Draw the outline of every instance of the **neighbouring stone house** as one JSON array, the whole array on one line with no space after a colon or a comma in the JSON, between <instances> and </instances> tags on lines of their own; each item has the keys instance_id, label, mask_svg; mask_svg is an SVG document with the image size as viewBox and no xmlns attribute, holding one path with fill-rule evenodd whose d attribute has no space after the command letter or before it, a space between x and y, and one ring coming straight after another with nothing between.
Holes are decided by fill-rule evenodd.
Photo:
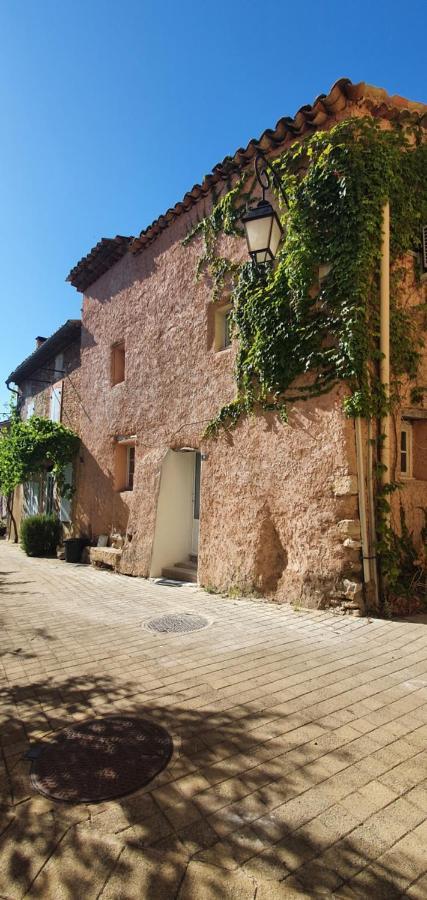
<instances>
[{"instance_id":1,"label":"neighbouring stone house","mask_svg":"<svg viewBox=\"0 0 427 900\"><path fill-rule=\"evenodd\" d=\"M7 517L7 498L0 494L0 521L6 521ZM9 419L5 419L2 421L0 421L0 435L3 430L6 431L9 426Z\"/></svg>"},{"instance_id":2,"label":"neighbouring stone house","mask_svg":"<svg viewBox=\"0 0 427 900\"><path fill-rule=\"evenodd\" d=\"M345 600L350 608L361 606L362 565L360 547L359 488L354 420L346 419L342 407L345 384L320 397L295 404L285 428L272 413L241 420L237 427L210 441L202 436L207 423L235 393L233 374L236 349L227 332L227 304L213 304L207 282L194 280L200 245L197 240L184 246L184 237L211 210L213 193L218 196L229 180L229 158L137 237L104 238L73 269L67 279L83 294L80 383L85 409L78 423L83 445L76 497L76 525L94 538L100 534L120 533L124 540L118 570L128 575L191 577L196 567L200 584L218 590L255 592L318 607ZM293 119L286 118L235 154L231 161L239 169L251 168L258 147L271 156L317 129L325 129L348 117L369 115L386 122L412 116L426 125L427 106L388 96L385 91L343 79L311 106L304 106ZM427 505L426 408L412 409L409 402L397 427L393 448L397 463L408 478L405 499L412 527L421 530L420 506ZM243 239L223 238L229 253L239 260L247 253ZM367 431L363 432L364 454L368 454Z\"/></svg>"},{"instance_id":3,"label":"neighbouring stone house","mask_svg":"<svg viewBox=\"0 0 427 900\"><path fill-rule=\"evenodd\" d=\"M21 418L25 420L34 415L45 417L57 422L61 422L78 433L81 419L85 414L79 391L81 320L68 320L53 334L47 338L37 336L35 349L7 378L7 386L16 385L17 403ZM73 500L58 499L53 476L47 471L46 475L17 488L13 498L13 513L18 529L24 516L45 512L57 511L66 533L71 524ZM65 478L67 483L78 484L79 459L68 467Z\"/></svg>"}]
</instances>

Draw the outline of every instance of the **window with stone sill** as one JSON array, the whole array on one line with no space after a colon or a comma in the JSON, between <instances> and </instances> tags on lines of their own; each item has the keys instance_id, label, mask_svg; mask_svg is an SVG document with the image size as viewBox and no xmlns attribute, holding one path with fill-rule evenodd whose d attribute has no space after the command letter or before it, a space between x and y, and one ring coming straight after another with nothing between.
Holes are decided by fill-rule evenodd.
<instances>
[{"instance_id":1,"label":"window with stone sill","mask_svg":"<svg viewBox=\"0 0 427 900\"><path fill-rule=\"evenodd\" d=\"M125 342L118 342L111 346L111 385L113 386L122 382L125 380Z\"/></svg>"},{"instance_id":2,"label":"window with stone sill","mask_svg":"<svg viewBox=\"0 0 427 900\"><path fill-rule=\"evenodd\" d=\"M232 309L231 305L227 305L215 310L215 331L214 342L215 350L218 352L228 349L232 344L231 325Z\"/></svg>"},{"instance_id":3,"label":"window with stone sill","mask_svg":"<svg viewBox=\"0 0 427 900\"><path fill-rule=\"evenodd\" d=\"M417 481L427 481L427 410L418 410L416 416L406 415L402 420L398 446L399 452L398 464L402 480L409 479L413 479Z\"/></svg>"},{"instance_id":4,"label":"window with stone sill","mask_svg":"<svg viewBox=\"0 0 427 900\"><path fill-rule=\"evenodd\" d=\"M132 491L134 487L135 469L135 460L136 448L134 440L120 440L115 444L114 477L114 482L115 490L119 492Z\"/></svg>"}]
</instances>

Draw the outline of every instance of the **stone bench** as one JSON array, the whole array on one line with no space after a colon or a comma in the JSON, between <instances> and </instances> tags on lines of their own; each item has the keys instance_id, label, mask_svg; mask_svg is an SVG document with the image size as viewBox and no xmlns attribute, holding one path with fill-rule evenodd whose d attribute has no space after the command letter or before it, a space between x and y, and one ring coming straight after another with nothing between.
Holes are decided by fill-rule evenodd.
<instances>
[{"instance_id":1,"label":"stone bench","mask_svg":"<svg viewBox=\"0 0 427 900\"><path fill-rule=\"evenodd\" d=\"M93 566L107 567L117 571L121 558L122 550L111 547L89 547L89 561Z\"/></svg>"}]
</instances>

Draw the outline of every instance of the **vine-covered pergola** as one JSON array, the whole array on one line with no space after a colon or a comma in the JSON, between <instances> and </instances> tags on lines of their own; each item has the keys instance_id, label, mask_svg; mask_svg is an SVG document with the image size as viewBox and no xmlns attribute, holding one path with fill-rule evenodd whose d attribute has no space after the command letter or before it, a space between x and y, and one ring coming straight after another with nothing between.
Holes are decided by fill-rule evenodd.
<instances>
[{"instance_id":1,"label":"vine-covered pergola","mask_svg":"<svg viewBox=\"0 0 427 900\"><path fill-rule=\"evenodd\" d=\"M7 506L14 530L14 540L18 540L16 524L13 514L12 500L15 489L21 484L34 479L49 470L54 477L61 497L71 496L72 486L66 483L64 474L66 466L73 460L79 445L79 438L73 431L61 424L39 416L34 416L25 421L21 420L16 409L12 409L9 425L0 431L0 493L7 498Z\"/></svg>"}]
</instances>

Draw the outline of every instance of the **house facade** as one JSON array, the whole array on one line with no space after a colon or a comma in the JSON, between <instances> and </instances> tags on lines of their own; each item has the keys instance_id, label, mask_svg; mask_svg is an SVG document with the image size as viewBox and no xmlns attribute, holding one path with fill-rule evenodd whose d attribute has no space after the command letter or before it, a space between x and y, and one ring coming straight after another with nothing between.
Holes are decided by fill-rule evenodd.
<instances>
[{"instance_id":1,"label":"house facade","mask_svg":"<svg viewBox=\"0 0 427 900\"><path fill-rule=\"evenodd\" d=\"M340 604L356 611L362 608L364 572L361 549L361 479L355 422L343 415L344 383L323 396L293 404L286 427L273 412L242 419L234 430L224 430L215 440L204 437L206 425L235 394L234 369L236 350L227 326L228 304L213 303L207 280L194 278L201 247L199 239L183 244L191 229L212 210L212 197L224 192L229 176L227 160L139 236L104 239L72 269L68 279L83 295L80 382L87 412L78 422L83 446L76 498L76 527L93 538L100 534L121 534L123 544L118 567L121 573L142 576L190 577L197 567L198 583L213 590L260 594L317 607ZM273 157L300 138L353 116L373 116L386 122L410 115L426 125L427 107L387 95L384 91L341 79L328 95L301 109L294 119L285 119L234 155L232 162L240 170L251 168L258 148ZM412 408L408 394L407 406L401 411L391 441L395 466L407 481L404 499L411 526L419 535L422 523L419 507L427 504L427 478L424 435L427 420L423 405ZM247 252L243 239L223 238L225 254L240 261ZM365 457L369 454L369 437L363 424L360 437ZM416 304L426 288L410 286Z\"/></svg>"},{"instance_id":2,"label":"house facade","mask_svg":"<svg viewBox=\"0 0 427 900\"><path fill-rule=\"evenodd\" d=\"M79 389L81 326L80 320L68 320L53 334L47 338L37 336L35 349L7 378L7 386L16 393L18 410L22 419L27 420L36 415L60 422L78 433L80 420L84 414ZM60 499L57 494L53 476L47 471L44 476L22 485L16 489L13 499L13 514L18 530L23 517L34 514L57 512L66 532L71 527L73 516L73 501L69 499ZM66 484L77 484L79 465L77 460L67 468L65 475Z\"/></svg>"},{"instance_id":3,"label":"house facade","mask_svg":"<svg viewBox=\"0 0 427 900\"><path fill-rule=\"evenodd\" d=\"M51 477L24 486L14 495L14 517L57 509L67 531L89 537L101 561L128 575L192 580L213 591L263 596L316 608L336 607L359 614L375 592L375 524L369 498L373 434L364 420L346 417L342 406L349 389L343 381L324 394L291 404L286 426L273 411L242 417L234 429L222 429L216 438L206 438L205 430L220 408L234 399L237 344L229 330L229 298L213 299L209 279L194 277L202 250L202 237L185 240L230 185L230 164L234 175L251 170L258 149L273 159L293 143L348 118L372 116L387 128L389 122L415 121L422 128L427 128L427 107L342 78L329 92L270 130L218 166L205 180L139 235L102 239L72 270L67 278L83 296L82 321L69 320L48 339L38 338L36 349L6 380L17 387L22 418L36 413L65 423L81 437L80 451L69 474L74 486L73 502L58 503ZM401 507L419 545L427 506L427 397L413 401L409 385L403 385L401 407L393 413L389 437L391 481L400 481L404 489L392 497L392 519L398 524ZM402 260L407 269L406 303L419 309L426 302L427 274L415 281L413 258ZM222 254L238 262L246 259L246 243L241 237L220 237ZM427 384L427 351L422 352L420 383Z\"/></svg>"}]
</instances>

